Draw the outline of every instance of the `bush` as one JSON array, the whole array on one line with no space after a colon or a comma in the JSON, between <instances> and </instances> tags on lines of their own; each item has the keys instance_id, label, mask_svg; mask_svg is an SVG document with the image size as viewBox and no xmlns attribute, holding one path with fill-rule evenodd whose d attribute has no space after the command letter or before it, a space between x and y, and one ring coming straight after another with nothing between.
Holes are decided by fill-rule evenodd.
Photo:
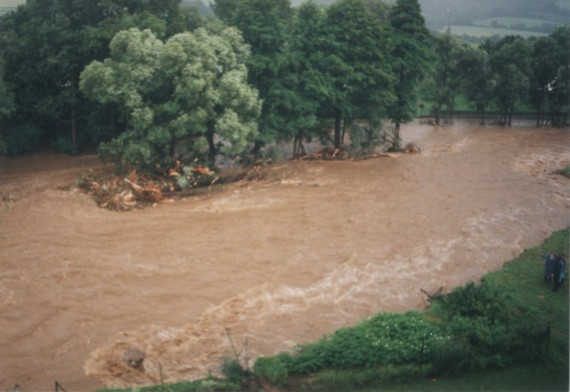
<instances>
[{"instance_id":1,"label":"bush","mask_svg":"<svg viewBox=\"0 0 570 392\"><path fill-rule=\"evenodd\" d=\"M20 124L9 129L3 136L3 152L8 155L14 156L33 151L39 147L43 132L35 126L31 124Z\"/></svg>"},{"instance_id":2,"label":"bush","mask_svg":"<svg viewBox=\"0 0 570 392\"><path fill-rule=\"evenodd\" d=\"M434 344L446 337L441 334L439 327L428 322L421 313L414 312L402 314L380 313L354 327L339 329L331 336L325 337L318 342L299 346L295 354L291 356L290 363L287 368L290 374L310 374L327 368L339 370L344 370L362 368L370 368L389 365L396 366L410 364L419 364Z\"/></svg>"},{"instance_id":3,"label":"bush","mask_svg":"<svg viewBox=\"0 0 570 392\"><path fill-rule=\"evenodd\" d=\"M229 382L240 385L243 384L246 376L246 372L241 365L237 359L224 358L221 371L224 376Z\"/></svg>"},{"instance_id":4,"label":"bush","mask_svg":"<svg viewBox=\"0 0 570 392\"><path fill-rule=\"evenodd\" d=\"M278 385L283 385L286 381L288 376L288 372L286 364L282 361L280 355L275 357L261 357L256 360L254 367L254 371L256 375L260 377L268 380L272 383Z\"/></svg>"},{"instance_id":5,"label":"bush","mask_svg":"<svg viewBox=\"0 0 570 392\"><path fill-rule=\"evenodd\" d=\"M449 339L444 341L439 342L433 346L430 353L429 360L433 367L433 371L434 375L453 374L458 374L470 370L473 366L473 359L469 348L459 341Z\"/></svg>"},{"instance_id":6,"label":"bush","mask_svg":"<svg viewBox=\"0 0 570 392\"><path fill-rule=\"evenodd\" d=\"M352 155L359 156L367 155L374 152L376 148L384 142L384 133L382 127L379 125L364 125L355 124L352 128L350 134L351 143L349 147L349 151Z\"/></svg>"},{"instance_id":7,"label":"bush","mask_svg":"<svg viewBox=\"0 0 570 392\"><path fill-rule=\"evenodd\" d=\"M77 150L76 149L73 145L70 139L65 137L58 137L52 144L52 149L58 152L73 155L77 154Z\"/></svg>"},{"instance_id":8,"label":"bush","mask_svg":"<svg viewBox=\"0 0 570 392\"><path fill-rule=\"evenodd\" d=\"M445 321L442 326L458 345L460 351L469 350L468 362L473 363L475 368L484 369L496 369L503 368L518 362L529 362L538 358L542 350L544 334L531 311L526 308L511 297L490 289L485 283L478 286L471 284L456 290L441 300L442 309L445 315ZM448 347L435 349L445 351L437 355L444 356L445 352L452 349Z\"/></svg>"}]
</instances>

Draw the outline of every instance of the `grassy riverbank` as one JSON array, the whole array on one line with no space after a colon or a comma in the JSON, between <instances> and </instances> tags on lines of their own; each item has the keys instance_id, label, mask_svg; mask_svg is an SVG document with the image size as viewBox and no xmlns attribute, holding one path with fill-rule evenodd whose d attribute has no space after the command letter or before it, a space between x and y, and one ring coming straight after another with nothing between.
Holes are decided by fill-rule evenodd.
<instances>
[{"instance_id":1,"label":"grassy riverbank","mask_svg":"<svg viewBox=\"0 0 570 392\"><path fill-rule=\"evenodd\" d=\"M272 385L282 391L525 391L567 391L569 384L569 313L568 280L556 293L543 279L543 253L570 253L570 228L553 234L539 247L526 250L517 258L504 264L501 270L487 274L480 284L467 286L439 299L426 312L410 312L398 315L383 313L350 328L341 329L317 342L301 346L295 353L263 358L254 365L257 380L265 380L264 386ZM234 367L225 365L227 380L210 379L189 383L140 388L140 392L161 391L235 391L246 390L242 370L236 362ZM264 387L257 385L251 390L262 391Z\"/></svg>"}]
</instances>

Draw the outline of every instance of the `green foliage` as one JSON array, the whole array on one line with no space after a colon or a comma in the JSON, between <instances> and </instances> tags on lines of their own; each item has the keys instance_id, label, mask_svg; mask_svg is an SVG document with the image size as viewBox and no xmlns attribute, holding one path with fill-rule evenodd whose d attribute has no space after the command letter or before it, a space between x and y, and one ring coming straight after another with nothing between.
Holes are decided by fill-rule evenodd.
<instances>
[{"instance_id":1,"label":"green foliage","mask_svg":"<svg viewBox=\"0 0 570 392\"><path fill-rule=\"evenodd\" d=\"M432 70L433 55L430 35L427 29L417 0L398 0L390 12L389 19L390 25L393 32L392 66L397 78L395 92L397 98L390 108L390 116L398 129L399 124L409 121L414 117L417 105L417 87L421 80Z\"/></svg>"},{"instance_id":2,"label":"green foliage","mask_svg":"<svg viewBox=\"0 0 570 392\"><path fill-rule=\"evenodd\" d=\"M353 120L357 119L374 121L385 117L389 106L395 100L394 91L395 77L389 62L391 46L390 35L385 25L372 14L361 0L340 0L326 9L326 17L323 23L324 56L320 58L316 69L320 71L318 89L321 115L335 119L334 136L334 146L341 149L343 132Z\"/></svg>"},{"instance_id":3,"label":"green foliage","mask_svg":"<svg viewBox=\"0 0 570 392\"><path fill-rule=\"evenodd\" d=\"M13 126L10 131L3 135L2 140L0 140L0 153L4 153L8 155L14 156L30 152L39 147L43 134L42 130L32 124L26 123Z\"/></svg>"},{"instance_id":4,"label":"green foliage","mask_svg":"<svg viewBox=\"0 0 570 392\"><path fill-rule=\"evenodd\" d=\"M458 289L441 300L442 309L447 316L443 326L449 335L454 337L462 350L466 347L474 355L475 367L483 369L492 368L502 368L517 362L535 361L541 353L544 346L545 330L544 326L536 323L534 312L507 295L492 289L484 283L478 286L471 284Z\"/></svg>"},{"instance_id":5,"label":"green foliage","mask_svg":"<svg viewBox=\"0 0 570 392\"><path fill-rule=\"evenodd\" d=\"M232 383L240 385L243 383L246 376L246 371L236 359L224 358L221 369L222 373L227 380Z\"/></svg>"},{"instance_id":6,"label":"green foliage","mask_svg":"<svg viewBox=\"0 0 570 392\"><path fill-rule=\"evenodd\" d=\"M4 63L6 73L10 75L14 111L8 120L2 124L4 136L17 130L20 123L26 122L41 130L44 140L29 140L30 146L24 149L29 150L41 142L58 147L63 139L69 139L74 149L98 147L96 144L80 146L80 141L84 143L97 143L101 139L88 134L97 128L88 125L96 123L103 127L121 130L118 123L123 118L104 116L93 102L88 102L79 91L79 76L85 66L95 60L101 60L109 55L109 43L117 32L135 27L152 29L157 36L166 37L190 27L195 23L181 11L178 0L166 0L158 2L113 0L97 1L28 0L14 12L0 17L0 62ZM3 84L0 80L0 113L6 109Z\"/></svg>"},{"instance_id":7,"label":"green foliage","mask_svg":"<svg viewBox=\"0 0 570 392\"><path fill-rule=\"evenodd\" d=\"M287 379L288 376L287 361L283 361L282 358L287 358L282 355L274 357L261 357L256 360L254 367L254 371L256 375L262 378L269 380L272 384L283 385Z\"/></svg>"},{"instance_id":8,"label":"green foliage","mask_svg":"<svg viewBox=\"0 0 570 392\"><path fill-rule=\"evenodd\" d=\"M570 165L569 165L559 171L558 173L565 176L566 177L570 178Z\"/></svg>"},{"instance_id":9,"label":"green foliage","mask_svg":"<svg viewBox=\"0 0 570 392\"><path fill-rule=\"evenodd\" d=\"M219 153L234 157L244 151L247 145L256 135L257 120L261 105L256 91L247 84L247 70L245 65L249 52L237 30L228 27L213 34L201 28L194 32L178 34L163 43L149 30L141 31L136 29L120 32L111 43L111 57L103 62L92 62L81 75L80 89L90 98L102 104L115 103L127 120L127 130L112 141L99 147L101 156L110 159L123 169L135 169L155 173L164 173L176 161L215 164L215 157Z\"/></svg>"},{"instance_id":10,"label":"green foliage","mask_svg":"<svg viewBox=\"0 0 570 392\"><path fill-rule=\"evenodd\" d=\"M325 369L336 369L369 368L392 365L419 364L423 354L428 352L435 343L445 338L436 326L430 323L419 313L410 312L403 314L380 313L372 318L361 323L355 327L339 329L332 336L326 337L318 342L299 346L295 353L287 363L289 374L309 374Z\"/></svg>"},{"instance_id":11,"label":"green foliage","mask_svg":"<svg viewBox=\"0 0 570 392\"><path fill-rule=\"evenodd\" d=\"M473 355L469 348L463 342L450 339L446 339L439 342L432 347L429 358L432 368L431 372L433 375L456 374L461 374L473 370L474 366L474 360Z\"/></svg>"},{"instance_id":12,"label":"green foliage","mask_svg":"<svg viewBox=\"0 0 570 392\"><path fill-rule=\"evenodd\" d=\"M433 77L430 81L428 90L429 98L434 101L434 105L433 110L436 123L440 124L440 119L450 120L455 109L455 101L461 90L462 83L467 74L462 66L468 49L467 45L461 43L449 34L434 36L434 45L435 51L438 61L436 62Z\"/></svg>"},{"instance_id":13,"label":"green foliage","mask_svg":"<svg viewBox=\"0 0 570 392\"><path fill-rule=\"evenodd\" d=\"M14 104L14 97L12 89L10 85L6 80L6 76L4 70L4 65L0 57L0 123L4 119L9 117L15 109Z\"/></svg>"},{"instance_id":14,"label":"green foliage","mask_svg":"<svg viewBox=\"0 0 570 392\"><path fill-rule=\"evenodd\" d=\"M506 125L511 125L512 115L515 105L518 100L524 100L527 98L530 84L530 77L531 65L530 61L532 48L529 41L519 37L515 37L509 36L495 43L487 42L484 48L489 54L489 60L493 75L496 82L494 90L494 96L502 113L502 122Z\"/></svg>"},{"instance_id":15,"label":"green foliage","mask_svg":"<svg viewBox=\"0 0 570 392\"><path fill-rule=\"evenodd\" d=\"M385 142L385 132L380 124L369 124L371 125L354 124L351 129L350 134L351 143L348 149L352 156L365 156L374 152L378 146Z\"/></svg>"}]
</instances>

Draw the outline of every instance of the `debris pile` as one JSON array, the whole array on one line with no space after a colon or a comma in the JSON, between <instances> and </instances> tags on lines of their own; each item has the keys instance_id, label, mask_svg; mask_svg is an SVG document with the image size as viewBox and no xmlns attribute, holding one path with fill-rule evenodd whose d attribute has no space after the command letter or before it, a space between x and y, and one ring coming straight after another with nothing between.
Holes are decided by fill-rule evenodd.
<instances>
[{"instance_id":1,"label":"debris pile","mask_svg":"<svg viewBox=\"0 0 570 392\"><path fill-rule=\"evenodd\" d=\"M353 157L345 151L341 150L337 148L334 149L330 148L325 148L317 152L305 155L297 159L302 160L341 160L352 159Z\"/></svg>"},{"instance_id":2,"label":"debris pile","mask_svg":"<svg viewBox=\"0 0 570 392\"><path fill-rule=\"evenodd\" d=\"M400 151L406 153L411 153L413 154L420 153L422 150L423 149L414 143L409 143Z\"/></svg>"},{"instance_id":3,"label":"debris pile","mask_svg":"<svg viewBox=\"0 0 570 392\"><path fill-rule=\"evenodd\" d=\"M263 165L256 161L252 166L245 166L219 174L204 167L183 166L177 163L175 167L169 170L168 174L162 177L150 178L139 174L134 171L125 177L116 176L98 177L92 174L82 175L77 181L77 188L90 195L96 202L98 206L116 211L127 211L137 208L152 206L165 199L199 194L204 190L211 191L212 186L219 184L236 184L258 180L264 178Z\"/></svg>"},{"instance_id":4,"label":"debris pile","mask_svg":"<svg viewBox=\"0 0 570 392\"><path fill-rule=\"evenodd\" d=\"M149 179L139 175L133 171L126 177L121 177L115 176L107 178L101 178L91 175L83 175L77 182L78 187L93 197L99 206L117 211L127 211L137 207L152 205L163 199L163 184Z\"/></svg>"}]
</instances>

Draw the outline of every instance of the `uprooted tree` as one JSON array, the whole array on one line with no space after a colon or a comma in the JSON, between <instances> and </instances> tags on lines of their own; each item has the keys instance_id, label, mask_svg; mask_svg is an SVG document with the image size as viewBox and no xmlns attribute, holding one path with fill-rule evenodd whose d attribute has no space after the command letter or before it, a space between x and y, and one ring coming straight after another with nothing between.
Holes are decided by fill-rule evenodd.
<instances>
[{"instance_id":1,"label":"uprooted tree","mask_svg":"<svg viewBox=\"0 0 570 392\"><path fill-rule=\"evenodd\" d=\"M178 161L214 165L217 154L235 155L243 152L257 132L257 121L261 108L257 90L247 84L247 69L245 64L250 53L237 29L227 28L212 33L200 27L197 31L178 34L163 42L149 30L132 29L117 33L110 45L111 56L103 62L93 61L81 74L80 89L88 98L103 104L113 104L118 107L127 124L126 131L108 143L102 144L99 151L102 158L113 161L123 171L132 169L152 173L163 174Z\"/></svg>"}]
</instances>

